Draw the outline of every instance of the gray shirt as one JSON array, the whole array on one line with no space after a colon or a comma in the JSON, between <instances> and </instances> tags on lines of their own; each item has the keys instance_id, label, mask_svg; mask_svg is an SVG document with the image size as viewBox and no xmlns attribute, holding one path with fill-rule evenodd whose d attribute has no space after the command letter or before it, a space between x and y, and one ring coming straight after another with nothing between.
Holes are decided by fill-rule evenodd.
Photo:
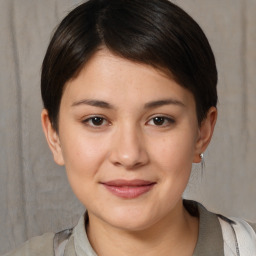
<instances>
[{"instance_id":1,"label":"gray shirt","mask_svg":"<svg viewBox=\"0 0 256 256\"><path fill-rule=\"evenodd\" d=\"M25 243L22 247L10 253L3 255L7 256L62 256L64 250L64 256L97 256L97 255L91 246L86 233L85 224L88 220L87 213L80 218L80 219L77 225L72 229L60 232L57 235L53 233L47 233L41 236L33 238ZM184 205L190 213L190 214L199 216L199 235L196 247L193 256L224 256L224 249L222 232L219 220L217 215L208 211L201 205L193 201L184 200Z\"/></svg>"}]
</instances>

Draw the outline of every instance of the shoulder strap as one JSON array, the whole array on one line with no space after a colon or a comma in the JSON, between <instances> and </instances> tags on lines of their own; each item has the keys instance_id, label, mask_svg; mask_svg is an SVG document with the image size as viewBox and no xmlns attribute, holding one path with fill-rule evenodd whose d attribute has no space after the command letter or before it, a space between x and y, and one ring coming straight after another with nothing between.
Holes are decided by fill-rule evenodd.
<instances>
[{"instance_id":1,"label":"shoulder strap","mask_svg":"<svg viewBox=\"0 0 256 256\"><path fill-rule=\"evenodd\" d=\"M72 235L73 229L67 229L65 230L64 230L55 234L53 242L55 256L64 256L64 253L66 245L71 235Z\"/></svg>"},{"instance_id":2,"label":"shoulder strap","mask_svg":"<svg viewBox=\"0 0 256 256\"><path fill-rule=\"evenodd\" d=\"M250 256L256 255L256 234L251 226L245 221L240 219L234 218L228 218L221 216L219 216L219 220L221 225L223 235L224 243L224 248L225 256L247 256L252 255Z\"/></svg>"}]
</instances>

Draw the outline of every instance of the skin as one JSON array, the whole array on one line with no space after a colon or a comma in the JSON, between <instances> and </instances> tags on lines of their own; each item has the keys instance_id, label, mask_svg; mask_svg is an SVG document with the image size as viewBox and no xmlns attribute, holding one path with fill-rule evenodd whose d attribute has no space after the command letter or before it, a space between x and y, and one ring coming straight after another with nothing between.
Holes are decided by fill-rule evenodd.
<instances>
[{"instance_id":1,"label":"skin","mask_svg":"<svg viewBox=\"0 0 256 256\"><path fill-rule=\"evenodd\" d=\"M149 255L192 255L198 236L198 219L191 216L184 208L182 202L182 195L188 182L193 161L197 163L201 161L199 154L204 152L211 139L218 112L214 107L210 108L206 118L199 127L196 114L195 100L192 94L169 77L152 67L132 62L114 55L107 50L103 49L97 52L84 67L78 76L67 83L61 101L59 116L59 129L58 133L53 129L46 110L42 110L42 124L47 140L57 164L65 166L70 184L77 197L86 206L89 216L89 224L87 231L90 242L98 255L134 255L138 253ZM152 189L138 197L130 199L118 197L107 190L101 183L118 179L132 180L137 179L151 181L155 183ZM92 117L97 117L93 122Z\"/></svg>"}]
</instances>

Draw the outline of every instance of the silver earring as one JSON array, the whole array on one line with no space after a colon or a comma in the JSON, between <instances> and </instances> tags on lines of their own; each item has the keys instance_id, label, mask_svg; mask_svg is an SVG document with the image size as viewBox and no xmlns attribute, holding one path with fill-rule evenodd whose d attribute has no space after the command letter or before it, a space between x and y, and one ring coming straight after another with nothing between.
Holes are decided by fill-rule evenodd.
<instances>
[{"instance_id":1,"label":"silver earring","mask_svg":"<svg viewBox=\"0 0 256 256\"><path fill-rule=\"evenodd\" d=\"M201 171L203 171L205 164L204 158L204 154L202 153L199 155L201 159Z\"/></svg>"}]
</instances>

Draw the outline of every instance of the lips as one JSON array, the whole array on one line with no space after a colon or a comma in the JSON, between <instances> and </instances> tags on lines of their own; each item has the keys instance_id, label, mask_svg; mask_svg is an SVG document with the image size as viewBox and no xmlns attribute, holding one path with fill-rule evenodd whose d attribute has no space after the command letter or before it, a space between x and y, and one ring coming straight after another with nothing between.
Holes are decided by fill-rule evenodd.
<instances>
[{"instance_id":1,"label":"lips","mask_svg":"<svg viewBox=\"0 0 256 256\"><path fill-rule=\"evenodd\" d=\"M156 183L157 182L148 181L144 180L140 180L136 179L138 180L114 180L101 183L107 190L116 196L123 198L130 199L136 198L146 193L152 189Z\"/></svg>"}]
</instances>

